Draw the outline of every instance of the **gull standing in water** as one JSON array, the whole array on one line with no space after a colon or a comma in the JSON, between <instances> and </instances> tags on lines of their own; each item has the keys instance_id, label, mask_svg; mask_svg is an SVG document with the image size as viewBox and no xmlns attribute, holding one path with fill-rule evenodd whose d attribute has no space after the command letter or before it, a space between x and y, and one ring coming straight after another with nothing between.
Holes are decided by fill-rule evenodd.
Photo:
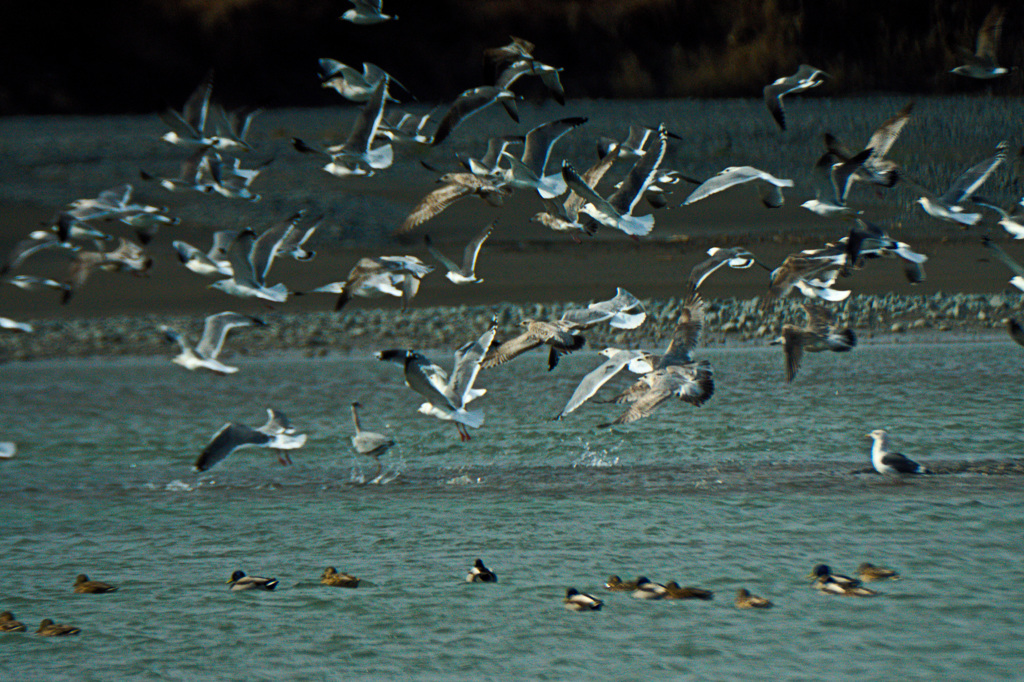
<instances>
[{"instance_id":1,"label":"gull standing in water","mask_svg":"<svg viewBox=\"0 0 1024 682\"><path fill-rule=\"evenodd\" d=\"M477 339L462 346L455 351L455 361L450 377L443 369L416 351L395 349L380 351L375 354L379 360L397 362L403 364L406 385L427 399L417 411L455 424L462 442L472 439L466 427L479 428L484 422L483 410L467 410L466 406L472 401L486 393L486 389L478 389L473 387L484 357L494 338L498 322L493 319L490 328Z\"/></svg>"},{"instance_id":2,"label":"gull standing in water","mask_svg":"<svg viewBox=\"0 0 1024 682\"><path fill-rule=\"evenodd\" d=\"M370 477L370 481L376 480L382 471L382 464L379 458L396 443L393 439L380 433L362 430L357 410L361 405L355 401L351 405L351 412L355 434L351 438L352 447L358 454L370 457L376 462L377 468L374 475Z\"/></svg>"},{"instance_id":3,"label":"gull standing in water","mask_svg":"<svg viewBox=\"0 0 1024 682\"><path fill-rule=\"evenodd\" d=\"M960 54L968 63L952 68L951 73L977 79L993 79L1008 73L1012 70L998 65L997 52L1006 10L1005 5L997 3L990 10L977 34L976 47L973 53L960 47Z\"/></svg>"},{"instance_id":4,"label":"gull standing in water","mask_svg":"<svg viewBox=\"0 0 1024 682\"><path fill-rule=\"evenodd\" d=\"M286 451L303 447L307 438L306 434L297 434L284 413L274 409L268 409L268 421L256 430L238 423L227 423L216 433L197 459L193 469L200 472L205 471L222 461L238 448L256 446L268 447L277 451L279 461L283 466L292 464L291 459Z\"/></svg>"},{"instance_id":5,"label":"gull standing in water","mask_svg":"<svg viewBox=\"0 0 1024 682\"><path fill-rule=\"evenodd\" d=\"M968 200L1007 158L1008 142L1002 141L997 146L995 155L969 168L958 177L944 194L938 196L914 182L908 182L924 194L917 201L929 215L945 221L957 223L964 226L972 226L978 223L982 217L980 213L967 213L962 204Z\"/></svg>"},{"instance_id":6,"label":"gull standing in water","mask_svg":"<svg viewBox=\"0 0 1024 682\"><path fill-rule=\"evenodd\" d=\"M763 95L766 106L781 130L786 131L786 120L782 99L785 95L800 93L820 85L825 77L830 77L827 73L810 65L802 64L792 76L779 78L763 88Z\"/></svg>"},{"instance_id":7,"label":"gull standing in water","mask_svg":"<svg viewBox=\"0 0 1024 682\"><path fill-rule=\"evenodd\" d=\"M189 370L206 369L219 374L229 374L237 372L239 368L226 365L218 360L227 334L232 328L252 325L265 326L259 319L232 312L223 312L218 314L208 316L205 321L203 335L199 343L193 348L181 333L165 325L159 327L169 340L178 344L182 351L171 361Z\"/></svg>"},{"instance_id":8,"label":"gull standing in water","mask_svg":"<svg viewBox=\"0 0 1024 682\"><path fill-rule=\"evenodd\" d=\"M866 435L873 439L872 456L872 465L878 473L889 475L904 475L929 474L929 470L900 453L889 450L889 438L886 430L877 429Z\"/></svg>"},{"instance_id":9,"label":"gull standing in water","mask_svg":"<svg viewBox=\"0 0 1024 682\"><path fill-rule=\"evenodd\" d=\"M483 280L476 277L475 268L479 253L484 241L489 237L496 223L492 223L487 226L468 243L464 250L462 266L458 265L435 248L430 239L429 235L424 235L424 242L431 255L447 268L446 277L456 285L482 282Z\"/></svg>"},{"instance_id":10,"label":"gull standing in water","mask_svg":"<svg viewBox=\"0 0 1024 682\"><path fill-rule=\"evenodd\" d=\"M781 337L771 342L770 345L783 345L786 359L786 382L792 382L798 372L804 351L811 352L820 352L824 351L845 352L849 351L857 344L856 335L851 328L842 328L833 323L832 317L826 309L813 303L805 302L803 306L807 316L807 323L805 328L790 324L783 325Z\"/></svg>"}]
</instances>

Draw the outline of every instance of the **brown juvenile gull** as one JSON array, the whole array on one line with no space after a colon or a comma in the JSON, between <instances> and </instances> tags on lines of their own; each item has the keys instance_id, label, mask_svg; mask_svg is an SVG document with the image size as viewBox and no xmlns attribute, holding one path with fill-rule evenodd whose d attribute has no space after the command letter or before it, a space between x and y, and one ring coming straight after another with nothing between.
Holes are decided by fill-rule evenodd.
<instances>
[{"instance_id":1,"label":"brown juvenile gull","mask_svg":"<svg viewBox=\"0 0 1024 682\"><path fill-rule=\"evenodd\" d=\"M139 276L147 272L152 266L153 260L142 247L121 237L118 247L108 252L98 251L79 251L69 267L67 282L68 288L64 290L63 303L67 303L75 292L85 284L92 272L98 269L114 272L127 271Z\"/></svg>"},{"instance_id":2,"label":"brown juvenile gull","mask_svg":"<svg viewBox=\"0 0 1024 682\"><path fill-rule=\"evenodd\" d=\"M434 270L414 256L382 256L378 257L362 257L353 267L344 281L330 283L313 290L309 293L333 293L339 295L334 310L339 312L353 296L372 298L384 295L389 295L401 298L403 311L417 293L421 278Z\"/></svg>"},{"instance_id":3,"label":"brown juvenile gull","mask_svg":"<svg viewBox=\"0 0 1024 682\"><path fill-rule=\"evenodd\" d=\"M653 371L643 374L641 378L612 402L632 404L619 418L598 426L605 427L632 422L650 415L653 411L670 397L674 396L696 406L702 405L714 395L713 369L708 361L694 361L691 356L699 341L703 325L704 313L703 299L695 295L682 309L670 343L665 352L655 364Z\"/></svg>"},{"instance_id":4,"label":"brown juvenile gull","mask_svg":"<svg viewBox=\"0 0 1024 682\"><path fill-rule=\"evenodd\" d=\"M1008 73L1012 70L998 65L997 52L1006 10L1006 6L996 2L986 16L977 34L976 47L973 53L963 48L959 49L961 56L967 63L951 69L951 73L977 79L993 79Z\"/></svg>"},{"instance_id":5,"label":"brown juvenile gull","mask_svg":"<svg viewBox=\"0 0 1024 682\"><path fill-rule=\"evenodd\" d=\"M611 299L591 304L585 308L575 308L567 310L560 319L552 321L525 319L520 323L526 330L510 340L493 345L480 366L487 368L499 366L530 350L545 345L549 345L548 371L557 366L560 356L581 349L585 343L585 337L578 333L605 321L614 328L632 329L642 324L646 317L639 299L623 289L617 288L616 296Z\"/></svg>"},{"instance_id":6,"label":"brown juvenile gull","mask_svg":"<svg viewBox=\"0 0 1024 682\"><path fill-rule=\"evenodd\" d=\"M195 471L206 471L228 457L234 450L244 447L259 446L271 448L277 452L279 462L284 465L292 464L290 457L286 451L303 447L307 438L306 434L297 434L296 430L290 423L284 413L274 409L268 409L268 421L262 426L256 429L237 423L227 423L216 433L199 456L194 466Z\"/></svg>"},{"instance_id":7,"label":"brown juvenile gull","mask_svg":"<svg viewBox=\"0 0 1024 682\"><path fill-rule=\"evenodd\" d=\"M406 218L403 223L394 233L401 234L411 230L441 213L452 204L462 198L475 195L480 197L493 207L501 206L511 190L503 181L496 178L480 176L470 173L460 173L456 172L443 174L438 180L443 186L427 194Z\"/></svg>"},{"instance_id":8,"label":"brown juvenile gull","mask_svg":"<svg viewBox=\"0 0 1024 682\"><path fill-rule=\"evenodd\" d=\"M492 223L487 226L471 240L467 244L464 250L461 267L434 247L429 235L424 235L424 242L430 254L448 269L445 276L452 282L457 285L482 282L484 280L477 277L475 271L477 261L481 247L493 230L496 223Z\"/></svg>"},{"instance_id":9,"label":"brown juvenile gull","mask_svg":"<svg viewBox=\"0 0 1024 682\"><path fill-rule=\"evenodd\" d=\"M362 430L357 409L362 406L357 402L352 402L351 407L351 412L355 434L351 438L352 447L358 454L370 457L376 462L377 468L374 474L369 480L375 480L380 474L382 470L382 465L379 458L396 443L393 439L377 432Z\"/></svg>"},{"instance_id":10,"label":"brown juvenile gull","mask_svg":"<svg viewBox=\"0 0 1024 682\"><path fill-rule=\"evenodd\" d=\"M546 176L545 171L553 146L558 140L577 127L587 122L586 117L569 117L541 124L533 128L526 134L523 154L521 158L517 158L506 150L501 153L501 157L509 161L510 167L503 172L506 184L514 188L535 189L542 199L552 199L563 194L566 189L566 183L560 171Z\"/></svg>"},{"instance_id":11,"label":"brown juvenile gull","mask_svg":"<svg viewBox=\"0 0 1024 682\"><path fill-rule=\"evenodd\" d=\"M885 430L877 429L866 435L873 439L872 456L872 465L878 473L889 475L904 475L929 474L929 470L900 453L889 450L889 437Z\"/></svg>"},{"instance_id":12,"label":"brown juvenile gull","mask_svg":"<svg viewBox=\"0 0 1024 682\"><path fill-rule=\"evenodd\" d=\"M898 164L889 159L885 158L908 121L915 102L910 102L892 117L881 124L872 134L865 148L871 152L862 165L852 174L852 181L864 181L884 187L893 187L899 179ZM833 134L825 133L824 139L827 149L841 161L846 161L858 155L843 145Z\"/></svg>"},{"instance_id":13,"label":"brown juvenile gull","mask_svg":"<svg viewBox=\"0 0 1024 682\"><path fill-rule=\"evenodd\" d=\"M825 77L830 77L827 73L810 65L802 64L792 76L779 78L763 88L763 95L766 106L781 130L786 130L786 122L782 99L785 95L800 93L820 85Z\"/></svg>"},{"instance_id":14,"label":"brown juvenile gull","mask_svg":"<svg viewBox=\"0 0 1024 682\"><path fill-rule=\"evenodd\" d=\"M588 232L588 225L580 221L580 212L587 200L574 190L570 190L564 201L553 199L544 200L546 211L535 213L530 222L537 222L555 231L573 233L573 238L578 244L580 240L574 233L578 231L583 232ZM615 154L610 153L604 155L581 176L581 180L587 187L596 188L617 158Z\"/></svg>"},{"instance_id":15,"label":"brown juvenile gull","mask_svg":"<svg viewBox=\"0 0 1024 682\"><path fill-rule=\"evenodd\" d=\"M832 317L826 309L813 303L805 302L803 306L807 316L807 323L804 327L788 324L783 326L781 336L769 345L783 345L786 361L786 382L792 382L798 372L803 352L820 352L824 351L843 352L849 351L858 343L853 329L840 327L833 323Z\"/></svg>"}]
</instances>

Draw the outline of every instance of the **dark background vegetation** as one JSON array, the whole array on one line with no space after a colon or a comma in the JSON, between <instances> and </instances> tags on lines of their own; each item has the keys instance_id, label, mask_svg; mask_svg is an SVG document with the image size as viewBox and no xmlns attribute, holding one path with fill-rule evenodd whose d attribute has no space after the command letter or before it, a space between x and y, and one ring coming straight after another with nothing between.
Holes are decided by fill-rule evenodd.
<instances>
[{"instance_id":1,"label":"dark background vegetation","mask_svg":"<svg viewBox=\"0 0 1024 682\"><path fill-rule=\"evenodd\" d=\"M535 57L564 69L563 79L570 98L756 96L767 82L806 61L831 73L840 85L829 94L886 91L941 93L991 90L997 94L1021 94L1022 83L1019 72L990 85L947 73L958 62L957 48L973 48L977 30L992 6L991 0L432 0L385 0L385 11L400 16L398 21L359 27L337 19L349 5L345 0L108 0L104 2L42 2L9 4L0 33L0 114L146 112L181 103L211 67L216 73L215 97L226 104L271 107L337 104L337 95L317 87L316 59L328 56L356 66L367 60L385 68L423 101L443 101L485 81L480 52L518 35L537 43ZM1009 7L999 54L1001 64L1024 64L1024 6Z\"/></svg>"}]
</instances>

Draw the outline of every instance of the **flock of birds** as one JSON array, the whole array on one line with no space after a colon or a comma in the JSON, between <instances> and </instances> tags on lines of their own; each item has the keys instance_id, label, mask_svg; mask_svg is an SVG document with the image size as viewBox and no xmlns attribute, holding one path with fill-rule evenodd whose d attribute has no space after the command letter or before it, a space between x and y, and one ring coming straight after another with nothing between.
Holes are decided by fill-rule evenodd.
<instances>
[{"instance_id":1,"label":"flock of birds","mask_svg":"<svg viewBox=\"0 0 1024 682\"><path fill-rule=\"evenodd\" d=\"M879 595L877 591L866 587L861 583L900 579L899 572L865 562L859 566L856 578L834 573L828 565L820 564L814 566L808 578L812 579L812 587L827 595L866 597ZM675 580L659 584L642 575L631 581L625 581L613 574L604 584L609 592L629 592L633 598L644 600L712 600L715 594L710 590L692 586L680 586ZM243 570L235 570L227 581L230 591L273 591L280 585L278 578L248 575ZM562 601L566 609L573 611L598 611L604 606L604 600L570 586ZM355 589L364 581L346 572L340 572L333 566L327 566L321 575L320 582L324 586ZM73 585L73 592L79 594L105 594L117 591L119 587L79 574ZM771 600L752 594L745 588L738 588L733 603L737 609L767 609L775 606ZM43 619L35 633L42 636L64 636L81 634L81 629L75 626L55 623L51 618ZM477 558L465 576L466 583L498 583L498 575ZM9 610L0 613L0 633L14 633L27 632L25 624L17 620Z\"/></svg>"},{"instance_id":2,"label":"flock of birds","mask_svg":"<svg viewBox=\"0 0 1024 682\"><path fill-rule=\"evenodd\" d=\"M814 166L815 196L801 206L847 226L839 240L789 255L776 268L765 264L743 247L713 248L691 271L681 296L683 303L669 343L662 353L626 348L604 348L601 363L584 377L555 419L567 418L624 369L637 378L608 401L628 408L603 426L626 424L647 417L672 397L699 407L714 395L714 370L708 361L693 357L703 330L705 305L698 289L708 277L724 268L764 267L769 276L760 309L769 316L776 300L795 292L805 296L806 325L784 324L774 344L784 347L786 382L795 380L805 352L849 352L858 342L852 329L838 325L826 304L846 299L851 291L835 288L840 277L851 276L876 258L896 257L910 282L923 281L925 256L868 220L850 201L858 184L871 185L879 193L902 182L920 191L919 205L931 217L966 228L982 225L984 208L996 212L999 225L1015 240L1024 239L1024 200L1008 211L977 193L1009 157L1009 143L999 143L993 155L970 166L941 195L918 185L888 154L914 111L912 102L876 128L863 149L850 148L826 133L823 153ZM566 159L548 172L559 140L583 127L587 119L571 116L536 125L524 135L495 134L480 158L455 158L463 170L439 173L439 185L413 208L395 233L406 233L437 217L455 202L474 195L497 207L515 191L535 194L542 207L531 219L577 240L602 228L619 230L634 240L652 233L657 209L687 206L742 185L754 186L766 208L780 207L796 181L750 166L731 166L703 181L665 167L666 151L679 136L663 126L632 125L625 139L598 138L596 161L581 174ZM367 62L361 71L329 58L319 60L321 85L362 106L344 143L326 146L292 139L296 151L326 158L325 171L341 178L384 174L399 155L438 149L470 117L497 103L518 122L514 83L536 77L553 99L565 103L559 68L538 61L533 43L514 36L509 44L484 51L494 82L464 91L441 113L416 116L400 111L395 93L409 91L383 69ZM0 267L0 281L26 290L57 289L66 304L96 270L145 274L154 263L146 248L160 228L179 222L167 209L132 200L133 186L129 183L68 203L47 228L33 231L14 248ZM302 293L267 281L274 261L284 256L307 262L321 220L299 211L258 234L253 229L216 231L208 251L176 239L171 245L183 266L198 275L218 277L210 286L231 296L282 305L293 294L335 294L338 312L354 297L395 296L406 308L433 267L411 254L361 257L345 278ZM523 319L520 335L499 341L496 321L456 351L450 372L413 349L385 349L376 358L401 365L406 384L424 399L419 412L454 424L462 442L484 423L483 411L469 406L487 390L474 386L480 372L502 365L535 348L547 349L549 371L561 356L585 345L584 331L600 323L631 331L647 319L640 300L620 287L613 298L568 311L558 319ZM161 139L186 153L178 177L161 177L142 170L141 178L171 192L193 192L249 201L261 199L251 186L269 164L244 167L243 157L254 148L246 139L257 109L228 111L212 100L212 72L179 110L160 113L169 130ZM258 428L230 422L216 433L194 464L198 472L208 470L241 446L271 447L283 463L306 441L279 410L271 409L268 423ZM163 326L159 330L180 349L172 361L186 369L231 374L239 370L220 359L229 331L264 324L257 317L226 311L207 316L200 340L193 345L185 331ZM976 49L954 73L973 78L995 78L1010 72L995 59L1005 9L997 5L983 22ZM831 77L822 70L806 65L764 87L766 109L781 131L786 129L784 98L815 88ZM425 233L424 246L455 286L479 284L476 268L482 248L496 227L491 221L466 245L461 264L439 251ZM14 272L37 252L61 249L71 260L65 281ZM377 460L394 442L386 436L362 430L353 403L354 451ZM376 2L357 1L340 19L363 25L395 20ZM1013 274L1010 284L1024 291L1024 269L985 231L982 242ZM100 227L116 220L132 228L136 237L113 237ZM0 317L0 328L29 333L32 325ZM629 166L610 190L602 188L616 164ZM1013 319L1008 321L1010 335L1024 346L1024 329ZM681 202L671 198L680 182L696 185ZM876 452L886 442L876 437Z\"/></svg>"}]
</instances>

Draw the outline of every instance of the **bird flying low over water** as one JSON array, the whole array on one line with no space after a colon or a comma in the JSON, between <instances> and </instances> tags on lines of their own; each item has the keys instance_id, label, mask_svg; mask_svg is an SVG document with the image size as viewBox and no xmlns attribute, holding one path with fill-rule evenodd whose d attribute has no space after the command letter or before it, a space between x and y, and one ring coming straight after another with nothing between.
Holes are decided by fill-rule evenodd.
<instances>
[{"instance_id":1,"label":"bird flying low over water","mask_svg":"<svg viewBox=\"0 0 1024 682\"><path fill-rule=\"evenodd\" d=\"M552 321L525 319L520 324L526 329L521 334L507 341L494 344L483 360L482 368L491 368L501 365L528 351L543 345L549 346L548 369L553 369L558 363L560 356L581 349L586 342L581 332L605 321L614 328L631 329L638 327L647 318L639 300L624 289L617 288L616 296L609 300L591 304L586 308L567 309L560 319Z\"/></svg>"},{"instance_id":2,"label":"bird flying low over water","mask_svg":"<svg viewBox=\"0 0 1024 682\"><path fill-rule=\"evenodd\" d=\"M231 295L246 298L258 298L274 302L284 302L289 294L287 287L281 283L268 287L264 282L276 257L285 252L281 247L291 244L291 234L301 213L295 215L268 229L257 237L252 229L248 228L238 233L227 249L225 257L230 266L230 277L213 283L209 286Z\"/></svg>"},{"instance_id":3,"label":"bird flying low over water","mask_svg":"<svg viewBox=\"0 0 1024 682\"><path fill-rule=\"evenodd\" d=\"M182 351L171 361L189 370L206 369L219 374L230 374L238 371L237 367L225 365L218 359L228 332L235 327L256 325L263 326L263 322L256 318L232 312L224 312L206 317L203 334L199 343L193 348L180 332L165 325L159 327L169 340L178 344Z\"/></svg>"},{"instance_id":4,"label":"bird flying low over water","mask_svg":"<svg viewBox=\"0 0 1024 682\"><path fill-rule=\"evenodd\" d=\"M998 47L1006 11L1006 6L998 3L993 5L983 22L977 34L975 51L973 53L963 48L959 50L961 56L967 63L951 69L951 73L977 79L992 79L1009 73L1012 69L999 66L997 56Z\"/></svg>"},{"instance_id":5,"label":"bird flying low over water","mask_svg":"<svg viewBox=\"0 0 1024 682\"><path fill-rule=\"evenodd\" d=\"M724 266L736 269L746 269L756 264L765 269L770 269L757 260L751 252L742 247L723 248L717 247L712 247L707 250L708 258L699 263L692 268L687 281L686 289L688 294L693 294L709 276Z\"/></svg>"},{"instance_id":6,"label":"bird flying low over water","mask_svg":"<svg viewBox=\"0 0 1024 682\"><path fill-rule=\"evenodd\" d=\"M700 339L704 317L704 302L697 294L681 310L669 345L654 365L652 371L642 374L636 382L614 399L615 403L630 403L629 409L614 420L598 426L603 427L629 423L648 416L670 397L676 397L695 406L700 406L713 396L715 388L713 377L713 369L707 360L694 361L691 356Z\"/></svg>"},{"instance_id":7,"label":"bird flying low over water","mask_svg":"<svg viewBox=\"0 0 1024 682\"><path fill-rule=\"evenodd\" d=\"M497 329L497 320L492 320L491 326L477 339L462 346L455 351L453 369L450 377L445 370L416 351L411 350L391 349L377 352L375 356L380 360L396 362L403 365L406 385L428 400L419 407L419 412L454 423L462 442L472 439L466 427L477 428L483 425L484 415L482 410L468 410L466 406L472 401L484 395L486 390L473 387L481 366L481 362L492 343Z\"/></svg>"},{"instance_id":8,"label":"bird flying low over water","mask_svg":"<svg viewBox=\"0 0 1024 682\"><path fill-rule=\"evenodd\" d=\"M763 88L764 101L771 115L781 130L787 130L785 114L782 99L786 95L800 93L818 86L823 82L823 78L830 77L826 72L804 63L798 69L796 73L791 76L779 78Z\"/></svg>"},{"instance_id":9,"label":"bird flying low over water","mask_svg":"<svg viewBox=\"0 0 1024 682\"><path fill-rule=\"evenodd\" d=\"M298 434L296 430L290 423L284 413L274 409L268 409L268 421L262 426L256 429L237 423L227 423L216 433L197 459L194 468L200 472L208 470L229 456L234 450L244 447L260 446L270 448L277 451L279 463L289 466L292 462L286 451L303 447L307 438L306 434Z\"/></svg>"},{"instance_id":10,"label":"bird flying low over water","mask_svg":"<svg viewBox=\"0 0 1024 682\"><path fill-rule=\"evenodd\" d=\"M840 327L832 322L832 317L826 309L813 303L806 302L802 305L807 316L807 324L803 327L790 324L783 325L781 337L771 342L771 345L782 345L785 353L786 363L786 382L792 382L798 371L804 352L820 352L824 351L843 352L850 351L857 344L856 336L852 329Z\"/></svg>"},{"instance_id":11,"label":"bird flying low over water","mask_svg":"<svg viewBox=\"0 0 1024 682\"><path fill-rule=\"evenodd\" d=\"M885 430L877 429L866 435L873 440L872 455L872 465L878 473L890 475L902 475L929 474L929 470L900 453L889 450L889 436Z\"/></svg>"}]
</instances>

